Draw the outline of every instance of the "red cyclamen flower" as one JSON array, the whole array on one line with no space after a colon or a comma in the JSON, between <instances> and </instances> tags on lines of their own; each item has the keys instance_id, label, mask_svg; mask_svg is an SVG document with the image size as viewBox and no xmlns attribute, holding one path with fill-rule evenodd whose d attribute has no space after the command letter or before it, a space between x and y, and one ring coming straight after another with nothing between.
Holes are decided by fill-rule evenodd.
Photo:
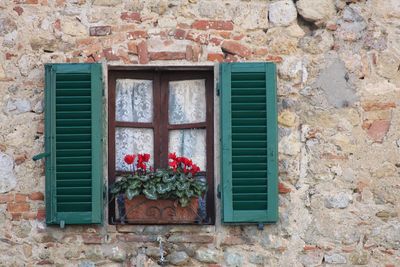
<instances>
[{"instance_id":1,"label":"red cyclamen flower","mask_svg":"<svg viewBox=\"0 0 400 267\"><path fill-rule=\"evenodd\" d=\"M125 163L129 165L133 164L133 163L135 159L136 155L132 154L132 155L127 154L129 155L125 155L124 159Z\"/></svg>"}]
</instances>

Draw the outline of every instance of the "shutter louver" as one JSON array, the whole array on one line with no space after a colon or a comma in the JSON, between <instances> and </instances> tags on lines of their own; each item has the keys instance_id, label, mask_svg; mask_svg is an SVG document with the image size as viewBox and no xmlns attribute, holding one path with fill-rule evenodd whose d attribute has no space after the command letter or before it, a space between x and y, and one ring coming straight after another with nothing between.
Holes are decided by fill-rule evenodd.
<instances>
[{"instance_id":1,"label":"shutter louver","mask_svg":"<svg viewBox=\"0 0 400 267\"><path fill-rule=\"evenodd\" d=\"M103 182L102 169L102 87L101 64L47 64L46 69L46 87L45 92L46 96L45 113L45 138L46 152L50 154L46 161L46 223L51 224L81 224L102 223L102 200L103 196L102 187Z\"/></svg>"},{"instance_id":2,"label":"shutter louver","mask_svg":"<svg viewBox=\"0 0 400 267\"><path fill-rule=\"evenodd\" d=\"M278 217L277 197L277 135L276 90L275 65L271 63L223 63L220 68L221 86L221 126L222 148L221 154L223 218L224 223L261 223L276 222Z\"/></svg>"}]
</instances>

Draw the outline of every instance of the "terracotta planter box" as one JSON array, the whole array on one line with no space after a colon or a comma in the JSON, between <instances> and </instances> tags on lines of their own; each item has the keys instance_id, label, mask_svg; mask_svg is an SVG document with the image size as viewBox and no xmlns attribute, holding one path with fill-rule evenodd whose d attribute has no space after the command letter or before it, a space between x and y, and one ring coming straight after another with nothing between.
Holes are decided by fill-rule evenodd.
<instances>
[{"instance_id":1,"label":"terracotta planter box","mask_svg":"<svg viewBox=\"0 0 400 267\"><path fill-rule=\"evenodd\" d=\"M125 198L125 210L126 214L125 219L126 223L143 224L179 224L196 223L196 219L198 219L198 198L193 198L188 206L182 208L178 203L178 201L172 200L150 200L141 195L136 197L131 200Z\"/></svg>"}]
</instances>

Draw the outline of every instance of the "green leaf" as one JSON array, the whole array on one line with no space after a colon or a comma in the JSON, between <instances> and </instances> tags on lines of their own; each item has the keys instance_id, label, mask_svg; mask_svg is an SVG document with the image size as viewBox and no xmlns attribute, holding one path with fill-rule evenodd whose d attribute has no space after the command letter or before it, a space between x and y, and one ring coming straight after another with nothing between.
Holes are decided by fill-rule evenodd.
<instances>
[{"instance_id":1,"label":"green leaf","mask_svg":"<svg viewBox=\"0 0 400 267\"><path fill-rule=\"evenodd\" d=\"M145 182L149 180L151 178L147 175L142 175L138 177L140 181Z\"/></svg>"},{"instance_id":2,"label":"green leaf","mask_svg":"<svg viewBox=\"0 0 400 267\"><path fill-rule=\"evenodd\" d=\"M184 207L185 207L189 204L190 200L189 198L181 198L180 197L179 202L183 208Z\"/></svg>"},{"instance_id":3,"label":"green leaf","mask_svg":"<svg viewBox=\"0 0 400 267\"><path fill-rule=\"evenodd\" d=\"M142 184L140 180L136 179L134 180L129 184L128 188L133 189L139 188L141 185Z\"/></svg>"},{"instance_id":4,"label":"green leaf","mask_svg":"<svg viewBox=\"0 0 400 267\"><path fill-rule=\"evenodd\" d=\"M166 183L168 183L174 181L175 181L175 175L170 175L167 173L165 173L162 178L162 181Z\"/></svg>"},{"instance_id":5,"label":"green leaf","mask_svg":"<svg viewBox=\"0 0 400 267\"><path fill-rule=\"evenodd\" d=\"M130 200L134 197L140 194L140 190L136 189L129 189L126 191L126 195L129 200Z\"/></svg>"},{"instance_id":6,"label":"green leaf","mask_svg":"<svg viewBox=\"0 0 400 267\"><path fill-rule=\"evenodd\" d=\"M147 198L153 200L157 200L158 198L156 191L156 188L153 186L150 187L145 189L144 188L143 192L146 197Z\"/></svg>"},{"instance_id":7,"label":"green leaf","mask_svg":"<svg viewBox=\"0 0 400 267\"><path fill-rule=\"evenodd\" d=\"M157 192L160 194L165 194L165 193L170 191L171 190L171 186L168 184L158 184L157 187Z\"/></svg>"}]
</instances>

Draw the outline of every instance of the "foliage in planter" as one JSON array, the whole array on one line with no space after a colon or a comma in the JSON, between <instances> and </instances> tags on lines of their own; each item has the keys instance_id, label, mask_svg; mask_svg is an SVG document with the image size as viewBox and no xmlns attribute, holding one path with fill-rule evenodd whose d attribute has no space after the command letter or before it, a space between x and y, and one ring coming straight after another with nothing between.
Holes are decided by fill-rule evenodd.
<instances>
[{"instance_id":1,"label":"foliage in planter","mask_svg":"<svg viewBox=\"0 0 400 267\"><path fill-rule=\"evenodd\" d=\"M178 157L173 153L169 153L169 169L160 169L154 170L148 167L148 162L150 158L150 154L138 154L136 166L134 163L136 155L126 155L124 159L127 164L132 166L132 172L126 175L118 177L116 181L111 188L111 193L115 195L124 194L130 200L139 195L143 195L150 200L165 199L169 199L178 200L182 207L186 207L190 202L191 198L195 197L199 197L203 195L207 188L206 182L196 178L196 174L200 171L199 167L186 157Z\"/></svg>"}]
</instances>

